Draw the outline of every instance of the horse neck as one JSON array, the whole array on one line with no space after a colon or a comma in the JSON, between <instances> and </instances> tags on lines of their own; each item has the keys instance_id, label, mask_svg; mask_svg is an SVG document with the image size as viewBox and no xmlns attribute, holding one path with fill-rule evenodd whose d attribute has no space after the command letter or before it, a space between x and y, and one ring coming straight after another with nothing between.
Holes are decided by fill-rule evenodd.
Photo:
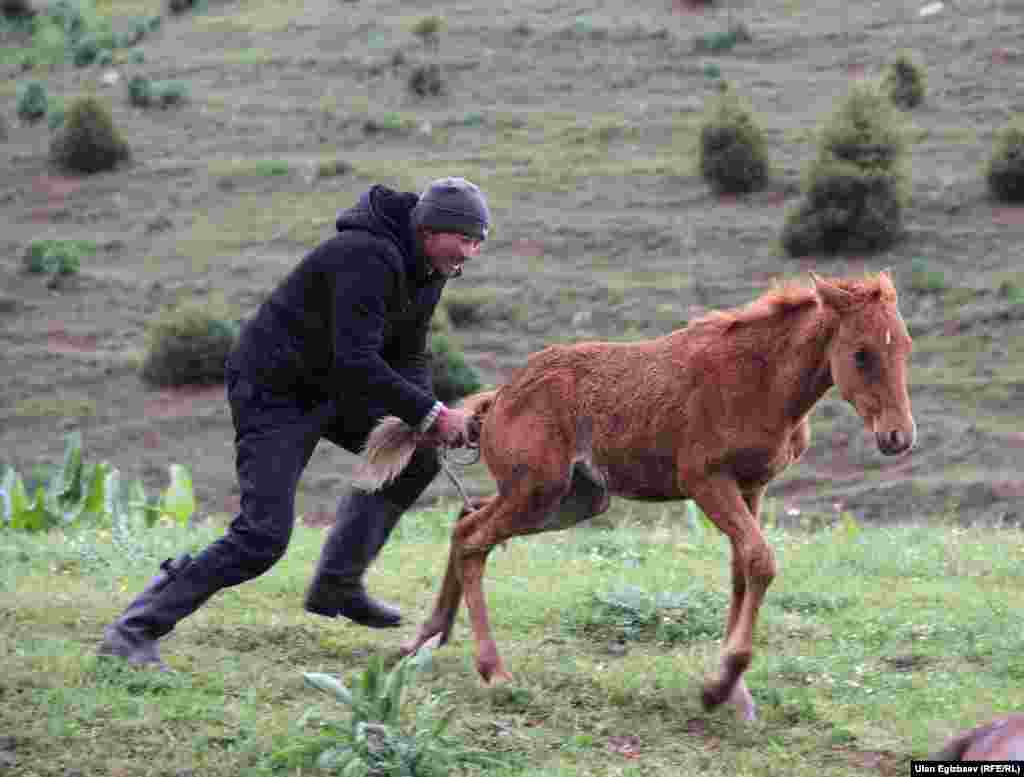
<instances>
[{"instance_id":1,"label":"horse neck","mask_svg":"<svg viewBox=\"0 0 1024 777\"><path fill-rule=\"evenodd\" d=\"M829 347L838 329L838 320L819 304L791 316L776 327L771 342L777 344L771 362L773 386L777 396L783 397L784 411L788 417L795 419L804 417L834 384L829 363Z\"/></svg>"}]
</instances>

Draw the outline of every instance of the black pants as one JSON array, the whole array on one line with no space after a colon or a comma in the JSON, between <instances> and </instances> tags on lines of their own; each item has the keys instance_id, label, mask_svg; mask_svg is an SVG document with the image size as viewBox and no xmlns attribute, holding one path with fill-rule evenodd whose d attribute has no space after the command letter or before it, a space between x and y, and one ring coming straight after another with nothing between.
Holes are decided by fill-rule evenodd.
<instances>
[{"instance_id":1,"label":"black pants","mask_svg":"<svg viewBox=\"0 0 1024 777\"><path fill-rule=\"evenodd\" d=\"M340 412L336 400L306 400L270 391L255 384L244 376L228 371L227 390L235 431L236 464L241 496L240 511L222 537L203 550L194 560L194 573L222 587L234 586L265 573L283 556L289 543L295 520L294 507L298 482L318 442L326 439L354 453L358 452L378 418L371 415L352 419L353 414ZM429 449L421 449L400 476L378 493L380 497L404 509L411 506L437 475L440 467L436 453Z\"/></svg>"}]
</instances>

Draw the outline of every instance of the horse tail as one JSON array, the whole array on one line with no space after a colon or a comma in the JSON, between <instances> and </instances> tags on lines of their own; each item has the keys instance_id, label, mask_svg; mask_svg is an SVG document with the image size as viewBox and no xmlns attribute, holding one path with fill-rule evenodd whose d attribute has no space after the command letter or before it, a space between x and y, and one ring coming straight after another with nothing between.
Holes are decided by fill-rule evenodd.
<instances>
[{"instance_id":1,"label":"horse tail","mask_svg":"<svg viewBox=\"0 0 1024 777\"><path fill-rule=\"evenodd\" d=\"M387 416L377 423L369 435L361 451L363 458L353 474L353 485L358 489L371 492L379 490L394 479L403 471L425 435L396 416ZM492 405L498 391L492 390L471 395L459 403L459 408L468 414L467 428L470 445L476 446L484 417Z\"/></svg>"},{"instance_id":2,"label":"horse tail","mask_svg":"<svg viewBox=\"0 0 1024 777\"><path fill-rule=\"evenodd\" d=\"M387 416L380 420L371 431L361 451L363 459L357 466L353 475L353 486L360 490L371 492L377 491L397 477L406 467L415 451L423 434L396 416Z\"/></svg>"}]
</instances>

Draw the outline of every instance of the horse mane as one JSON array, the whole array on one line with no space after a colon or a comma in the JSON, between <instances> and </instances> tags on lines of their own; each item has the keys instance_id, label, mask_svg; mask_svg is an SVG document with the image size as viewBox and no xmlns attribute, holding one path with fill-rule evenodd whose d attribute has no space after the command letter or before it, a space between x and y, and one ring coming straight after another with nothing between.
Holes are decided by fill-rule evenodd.
<instances>
[{"instance_id":1,"label":"horse mane","mask_svg":"<svg viewBox=\"0 0 1024 777\"><path fill-rule=\"evenodd\" d=\"M691 326L709 324L716 325L726 331L742 325L747 325L782 317L818 304L822 301L813 284L809 285L793 280L783 282L775 281L770 289L754 300L742 306L730 309L712 311L691 322ZM874 300L895 301L896 291L887 273L867 274L862 278L827 278L822 280L849 293L862 305Z\"/></svg>"}]
</instances>

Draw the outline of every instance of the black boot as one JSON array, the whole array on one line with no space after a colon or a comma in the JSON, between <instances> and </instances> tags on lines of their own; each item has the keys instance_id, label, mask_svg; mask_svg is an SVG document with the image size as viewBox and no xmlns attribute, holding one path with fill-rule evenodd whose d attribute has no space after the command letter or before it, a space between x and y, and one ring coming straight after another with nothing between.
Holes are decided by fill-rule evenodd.
<instances>
[{"instance_id":1,"label":"black boot","mask_svg":"<svg viewBox=\"0 0 1024 777\"><path fill-rule=\"evenodd\" d=\"M128 606L119 618L106 627L103 640L98 649L98 655L120 657L137 666L151 666L166 671L171 671L162 661L159 653L158 640L171 631L177 622L193 612L213 595L222 586L203 580L197 573L196 567L188 553L176 559L167 559L160 565L161 571Z\"/></svg>"},{"instance_id":2,"label":"black boot","mask_svg":"<svg viewBox=\"0 0 1024 777\"><path fill-rule=\"evenodd\" d=\"M404 512L404 508L377 494L354 490L339 503L336 522L324 545L315 575L306 595L305 608L308 612L328 617L345 617L361 625L376 628L397 627L401 621L401 614L398 609L370 597L366 591L362 579L369 565L376 557Z\"/></svg>"}]
</instances>

